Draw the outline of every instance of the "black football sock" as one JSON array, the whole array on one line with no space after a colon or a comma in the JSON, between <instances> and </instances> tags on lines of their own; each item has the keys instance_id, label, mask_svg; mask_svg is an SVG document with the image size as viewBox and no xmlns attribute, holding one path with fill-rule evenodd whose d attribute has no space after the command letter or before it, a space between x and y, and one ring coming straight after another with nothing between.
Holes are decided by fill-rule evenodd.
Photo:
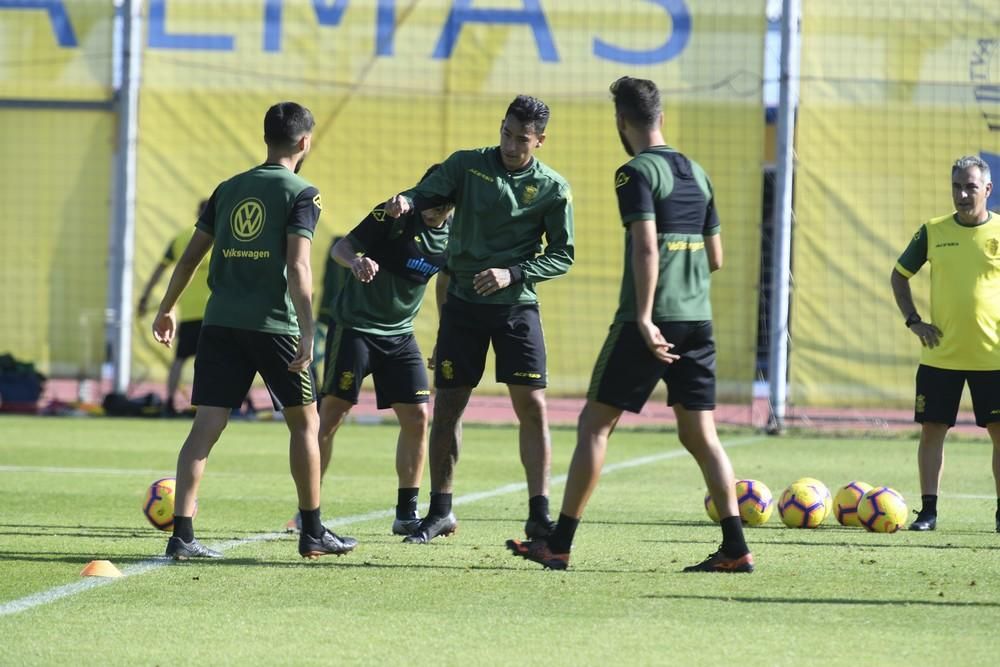
<instances>
[{"instance_id":1,"label":"black football sock","mask_svg":"<svg viewBox=\"0 0 1000 667\"><path fill-rule=\"evenodd\" d=\"M193 521L192 517L176 516L175 514L172 535L179 538L183 541L189 543L194 540Z\"/></svg>"},{"instance_id":2,"label":"black football sock","mask_svg":"<svg viewBox=\"0 0 1000 667\"><path fill-rule=\"evenodd\" d=\"M417 511L417 503L419 492L419 487L414 488L399 488L397 494L396 519L408 519L414 516Z\"/></svg>"},{"instance_id":3,"label":"black football sock","mask_svg":"<svg viewBox=\"0 0 1000 667\"><path fill-rule=\"evenodd\" d=\"M430 497L430 506L428 514L435 516L447 516L452 510L452 493L439 493L431 492Z\"/></svg>"},{"instance_id":4,"label":"black football sock","mask_svg":"<svg viewBox=\"0 0 1000 667\"><path fill-rule=\"evenodd\" d=\"M324 528L321 521L320 509L310 510L299 509L301 518L302 532L314 538L320 538L324 533Z\"/></svg>"},{"instance_id":5,"label":"black football sock","mask_svg":"<svg viewBox=\"0 0 1000 667\"><path fill-rule=\"evenodd\" d=\"M1000 497L998 497L997 500L997 509L996 514L995 516L997 521L1000 521Z\"/></svg>"},{"instance_id":6,"label":"black football sock","mask_svg":"<svg viewBox=\"0 0 1000 667\"><path fill-rule=\"evenodd\" d=\"M545 519L549 517L549 498L544 495L539 495L529 498L529 517L539 520Z\"/></svg>"},{"instance_id":7,"label":"black football sock","mask_svg":"<svg viewBox=\"0 0 1000 667\"><path fill-rule=\"evenodd\" d=\"M749 549L745 541L740 516L733 516L721 519L721 525L723 536L723 540L721 549L725 555L731 558L737 558L748 553Z\"/></svg>"},{"instance_id":8,"label":"black football sock","mask_svg":"<svg viewBox=\"0 0 1000 667\"><path fill-rule=\"evenodd\" d=\"M552 533L544 539L548 544L550 549L553 553L562 554L569 553L575 534L581 520L564 514L560 513L556 527Z\"/></svg>"},{"instance_id":9,"label":"black football sock","mask_svg":"<svg viewBox=\"0 0 1000 667\"><path fill-rule=\"evenodd\" d=\"M937 516L937 503L938 495L921 495L922 503L922 508L919 514L922 515Z\"/></svg>"}]
</instances>

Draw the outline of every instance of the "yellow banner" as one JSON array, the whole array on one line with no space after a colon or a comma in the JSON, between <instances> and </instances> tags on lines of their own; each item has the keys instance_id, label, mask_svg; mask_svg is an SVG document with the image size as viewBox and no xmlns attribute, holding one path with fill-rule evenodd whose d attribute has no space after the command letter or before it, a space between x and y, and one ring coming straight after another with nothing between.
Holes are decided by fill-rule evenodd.
<instances>
[{"instance_id":1,"label":"yellow banner","mask_svg":"<svg viewBox=\"0 0 1000 667\"><path fill-rule=\"evenodd\" d=\"M962 155L979 155L992 164L994 180L1000 171L1000 4L987 0L881 3L852 0L834 3L806 0L803 10L802 87L798 119L793 270L794 280L791 332L791 403L803 406L905 407L912 404L914 376L919 357L919 341L905 329L892 295L888 279L898 257L922 222L954 210L950 194L951 163ZM920 311L927 313L928 266L911 281Z\"/></svg>"},{"instance_id":2,"label":"yellow banner","mask_svg":"<svg viewBox=\"0 0 1000 667\"><path fill-rule=\"evenodd\" d=\"M608 85L623 73L655 80L664 92L667 140L705 166L715 184L726 248L726 266L713 283L721 390L726 397L747 398L754 367L763 125L759 74L765 24L762 1L734 3L706 0L608 1L598 0L403 2L392 1L235 3L176 0L150 3L141 110L136 277L138 290L180 224L190 224L193 208L219 181L264 159L261 119L269 104L291 98L311 108L318 122L311 155L301 173L321 188L325 206L313 253L317 281L331 235L347 233L374 205L416 181L428 165L458 149L497 144L505 106L520 92L539 96L552 107L547 140L538 157L567 177L575 192L577 261L567 276L540 286L541 307L549 351L550 388L555 393L582 394L617 304L624 238L613 190L613 170L627 159L616 134ZM136 372L161 374L166 356L151 343L146 320L136 326ZM423 350L430 352L436 327L435 308L425 307L417 322L417 336ZM488 369L483 385L492 385L492 370Z\"/></svg>"},{"instance_id":3,"label":"yellow banner","mask_svg":"<svg viewBox=\"0 0 1000 667\"><path fill-rule=\"evenodd\" d=\"M3 207L0 258L0 350L34 362L44 371L55 375L96 377L103 359L107 279L107 261L111 159L115 128L113 119L107 112L0 109L0 146L4 147L6 159L0 165L0 201Z\"/></svg>"},{"instance_id":4,"label":"yellow banner","mask_svg":"<svg viewBox=\"0 0 1000 667\"><path fill-rule=\"evenodd\" d=\"M16 99L23 100L102 101L110 99L112 82L112 38L114 3L103 0L48 1L0 0L0 100Z\"/></svg>"}]
</instances>

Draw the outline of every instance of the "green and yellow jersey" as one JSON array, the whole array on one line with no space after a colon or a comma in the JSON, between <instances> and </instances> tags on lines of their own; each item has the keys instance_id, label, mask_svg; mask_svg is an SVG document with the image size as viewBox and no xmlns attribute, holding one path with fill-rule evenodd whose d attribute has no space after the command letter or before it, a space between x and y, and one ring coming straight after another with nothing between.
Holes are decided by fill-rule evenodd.
<instances>
[{"instance_id":1,"label":"green and yellow jersey","mask_svg":"<svg viewBox=\"0 0 1000 667\"><path fill-rule=\"evenodd\" d=\"M993 212L985 222L974 226L962 225L953 213L932 219L921 226L899 259L895 269L909 279L927 262L931 265L930 322L942 332L939 344L935 348L922 347L920 363L925 365L949 370L1000 370L1000 252L1000 226Z\"/></svg>"},{"instance_id":2,"label":"green and yellow jersey","mask_svg":"<svg viewBox=\"0 0 1000 667\"><path fill-rule=\"evenodd\" d=\"M414 203L418 210L450 202L456 206L448 249L449 293L463 300L476 303L509 304L537 303L535 284L566 274L574 260L574 237L572 195L569 185L559 174L536 159L521 171L509 172L503 165L498 146L457 152L448 157L437 170L413 188L402 193ZM512 285L489 296L478 295L473 288L473 275L490 268L506 268L511 270Z\"/></svg>"},{"instance_id":3,"label":"green and yellow jersey","mask_svg":"<svg viewBox=\"0 0 1000 667\"><path fill-rule=\"evenodd\" d=\"M208 260L203 260L197 268L190 283L181 296L178 302L179 318L181 322L199 321L203 319L210 292L208 284ZM196 228L193 226L180 232L170 243L161 261L162 265L168 267L174 264L181 256L194 234Z\"/></svg>"},{"instance_id":4,"label":"green and yellow jersey","mask_svg":"<svg viewBox=\"0 0 1000 667\"><path fill-rule=\"evenodd\" d=\"M211 291L203 323L278 334L299 335L299 328L296 313L287 289L286 264L287 235L293 234L312 239L321 210L319 190L282 165L262 164L227 180L217 187L196 227L214 237L208 280Z\"/></svg>"},{"instance_id":5,"label":"green and yellow jersey","mask_svg":"<svg viewBox=\"0 0 1000 667\"><path fill-rule=\"evenodd\" d=\"M710 298L710 269L705 249L704 237L719 234L720 228L710 181L701 166L670 147L656 146L641 152L616 171L615 184L621 220L626 229L624 269L620 293L620 303L614 322L636 321L636 298L631 253L631 238L627 227L635 221L655 220L659 250L659 273L655 290L652 317L654 322L711 320L712 314Z\"/></svg>"},{"instance_id":6,"label":"green and yellow jersey","mask_svg":"<svg viewBox=\"0 0 1000 667\"><path fill-rule=\"evenodd\" d=\"M348 234L347 238L356 250L378 263L379 271L370 283L363 283L350 276L335 301L333 315L337 325L370 334L392 336L412 333L414 320L422 303L428 281L445 265L449 236L449 226L447 222L439 228L428 228L417 211L394 219L386 215L384 209L380 207L374 210Z\"/></svg>"}]
</instances>

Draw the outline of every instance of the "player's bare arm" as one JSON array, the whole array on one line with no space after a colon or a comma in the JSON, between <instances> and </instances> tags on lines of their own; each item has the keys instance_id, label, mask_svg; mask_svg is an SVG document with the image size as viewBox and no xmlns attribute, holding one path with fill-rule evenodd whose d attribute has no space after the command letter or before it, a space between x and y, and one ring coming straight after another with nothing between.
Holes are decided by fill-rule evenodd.
<instances>
[{"instance_id":1,"label":"player's bare arm","mask_svg":"<svg viewBox=\"0 0 1000 667\"><path fill-rule=\"evenodd\" d=\"M312 317L312 274L310 260L311 239L295 234L289 234L286 258L288 291L297 315L300 331L299 348L295 357L288 365L289 372L302 372L312 363L314 328Z\"/></svg>"},{"instance_id":2,"label":"player's bare arm","mask_svg":"<svg viewBox=\"0 0 1000 667\"><path fill-rule=\"evenodd\" d=\"M918 320L907 327L919 338L923 346L931 348L936 347L939 343L944 334L934 324L920 320L912 295L909 279L894 268L891 275L891 284L896 304L905 320L910 320L913 315Z\"/></svg>"},{"instance_id":3,"label":"player's bare arm","mask_svg":"<svg viewBox=\"0 0 1000 667\"><path fill-rule=\"evenodd\" d=\"M715 272L722 268L723 262L723 248L721 238L721 234L713 234L715 235L704 236L705 249L709 266L711 272Z\"/></svg>"},{"instance_id":4,"label":"player's bare arm","mask_svg":"<svg viewBox=\"0 0 1000 667\"><path fill-rule=\"evenodd\" d=\"M636 315L638 329L650 351L657 360L669 364L679 359L678 355L668 352L674 346L664 339L659 329L652 320L652 309L656 284L659 272L659 251L655 220L637 220L630 224L629 229L636 296Z\"/></svg>"},{"instance_id":5,"label":"player's bare arm","mask_svg":"<svg viewBox=\"0 0 1000 667\"><path fill-rule=\"evenodd\" d=\"M450 281L449 275L442 270L436 274L435 283L435 296L437 313L440 322L443 307L447 300L448 288ZM429 370L434 370L436 365L436 341L427 360L427 365Z\"/></svg>"},{"instance_id":6,"label":"player's bare arm","mask_svg":"<svg viewBox=\"0 0 1000 667\"><path fill-rule=\"evenodd\" d=\"M212 247L214 239L210 234L198 229L194 234L178 261L171 276L166 292L161 302L152 326L154 339L169 348L176 333L177 327L177 322L174 308L178 300L191 281L194 274L204 257Z\"/></svg>"},{"instance_id":7,"label":"player's bare arm","mask_svg":"<svg viewBox=\"0 0 1000 667\"><path fill-rule=\"evenodd\" d=\"M334 245L331 251L331 256L337 264L350 270L353 276L362 283L370 283L379 271L379 266L376 261L359 252L348 237L344 237Z\"/></svg>"}]
</instances>

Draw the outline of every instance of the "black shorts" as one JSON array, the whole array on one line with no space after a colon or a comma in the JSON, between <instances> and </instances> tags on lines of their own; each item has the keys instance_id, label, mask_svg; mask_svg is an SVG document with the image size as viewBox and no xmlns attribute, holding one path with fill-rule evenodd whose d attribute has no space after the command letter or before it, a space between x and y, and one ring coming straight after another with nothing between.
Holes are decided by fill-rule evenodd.
<instances>
[{"instance_id":1,"label":"black shorts","mask_svg":"<svg viewBox=\"0 0 1000 667\"><path fill-rule=\"evenodd\" d=\"M547 380L544 336L537 304L498 305L492 304L474 304L449 295L442 310L436 346L435 387L476 387L483 376L488 348L492 342L496 359L496 382L545 388Z\"/></svg>"},{"instance_id":2,"label":"black shorts","mask_svg":"<svg viewBox=\"0 0 1000 667\"><path fill-rule=\"evenodd\" d=\"M284 407L304 406L315 401L314 382L309 368L295 374L287 370L288 363L297 355L299 336L275 334L205 324L201 331L195 361L195 371L192 395L192 405L201 406L224 407L238 409L242 404L257 373L261 375L276 403Z\"/></svg>"},{"instance_id":3,"label":"black shorts","mask_svg":"<svg viewBox=\"0 0 1000 667\"><path fill-rule=\"evenodd\" d=\"M657 324L665 339L675 346L669 351L682 357L670 365L657 361L644 342L635 322L613 323L594 367L587 398L627 411L639 413L659 381L665 381L668 391L668 406L679 404L690 410L711 410L715 408L716 392L716 373L715 350L711 321L698 322L666 322Z\"/></svg>"},{"instance_id":4,"label":"black shorts","mask_svg":"<svg viewBox=\"0 0 1000 667\"><path fill-rule=\"evenodd\" d=\"M1000 371L967 371L943 369L924 365L919 365L916 377L915 422L939 423L951 426L955 425L964 385L968 382L977 425L983 427L990 423L1000 421Z\"/></svg>"},{"instance_id":5,"label":"black shorts","mask_svg":"<svg viewBox=\"0 0 1000 667\"><path fill-rule=\"evenodd\" d=\"M410 404L428 403L430 394L429 383L422 356L415 338L412 334L393 336L383 336L365 333L337 326L332 328L328 336L326 370L321 394L335 396L353 404L357 404L362 380L369 374L373 375L378 409L386 409L397 403Z\"/></svg>"},{"instance_id":6,"label":"black shorts","mask_svg":"<svg viewBox=\"0 0 1000 667\"><path fill-rule=\"evenodd\" d=\"M175 359L182 360L192 357L196 354L198 342L202 324L202 320L193 320L189 321L182 321L179 325L177 335Z\"/></svg>"}]
</instances>

